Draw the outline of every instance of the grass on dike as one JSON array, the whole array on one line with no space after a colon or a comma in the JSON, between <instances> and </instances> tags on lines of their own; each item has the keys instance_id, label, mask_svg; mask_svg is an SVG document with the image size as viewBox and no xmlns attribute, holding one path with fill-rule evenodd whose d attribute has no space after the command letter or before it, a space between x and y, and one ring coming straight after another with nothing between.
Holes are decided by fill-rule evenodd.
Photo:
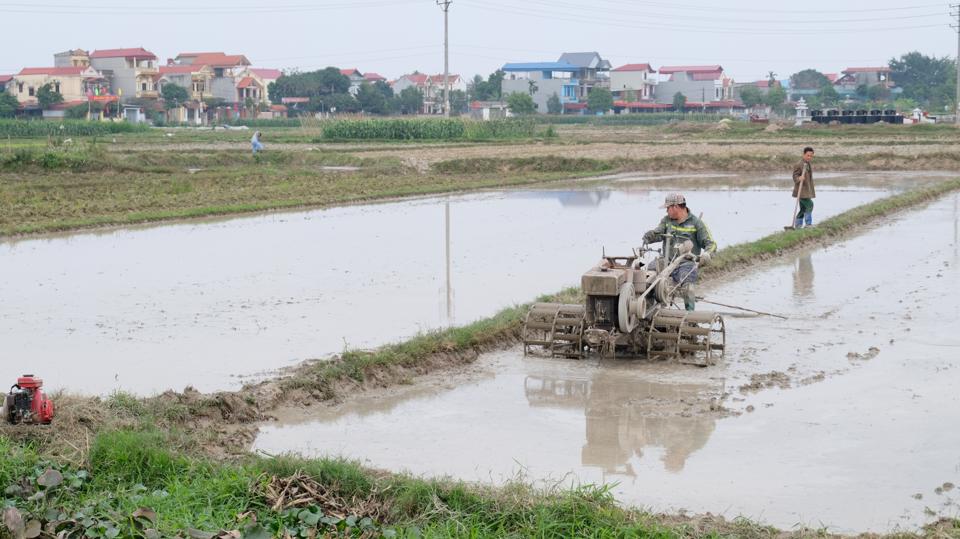
<instances>
[{"instance_id":1,"label":"grass on dike","mask_svg":"<svg viewBox=\"0 0 960 539\"><path fill-rule=\"evenodd\" d=\"M62 485L48 489L44 496L30 501L8 489L2 504L17 508L31 520L69 520L79 513L87 522L88 537L147 537L144 523L133 516L146 507L157 514L153 526L164 538L192 528L210 532L241 529L247 537L278 537L286 530L295 536L312 537L310 531L342 536L386 537L684 537L683 527L671 528L658 524L646 514L619 508L607 488L590 486L538 490L518 480L498 490L447 480L422 480L403 475L374 473L346 460L250 457L239 463L220 463L185 455L171 446L163 433L151 430L102 432L93 441L88 464L82 468L67 467L48 461L31 448L13 444L0 436L0 484L36 486L45 470L57 468L66 480ZM336 517L321 497L315 505L308 503L292 512L273 509L263 487L271 476L288 477L300 472L327 487L329 498L345 501L347 505ZM353 515L358 523L369 506L378 507L378 519L362 530L358 524L351 533L344 530L347 518ZM317 514L335 518L336 523L311 520ZM248 513L256 514L254 526ZM239 522L238 515L248 515Z\"/></svg>"}]
</instances>

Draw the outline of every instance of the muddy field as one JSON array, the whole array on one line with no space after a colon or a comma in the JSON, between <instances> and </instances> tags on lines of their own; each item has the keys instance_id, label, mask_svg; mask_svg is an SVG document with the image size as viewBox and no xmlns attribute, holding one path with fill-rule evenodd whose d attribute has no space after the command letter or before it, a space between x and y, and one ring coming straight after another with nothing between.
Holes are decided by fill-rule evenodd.
<instances>
[{"instance_id":1,"label":"muddy field","mask_svg":"<svg viewBox=\"0 0 960 539\"><path fill-rule=\"evenodd\" d=\"M721 246L757 239L789 219L793 200L783 194L783 177L708 175L628 175L531 190L505 191L326 209L49 236L0 242L4 279L0 280L0 337L11 356L64 374L47 380L50 387L88 394L105 394L118 389L146 394L193 385L202 391L237 389L241 383L308 359L325 357L348 348L368 348L406 338L417 333L490 316L499 309L577 284L580 272L606 251L628 252L661 217L659 207L667 190L687 189L694 210L704 215ZM894 191L941 179L940 174L843 173L822 175L816 216L821 220ZM18 364L3 362L0 377L15 377Z\"/></svg>"},{"instance_id":2,"label":"muddy field","mask_svg":"<svg viewBox=\"0 0 960 539\"><path fill-rule=\"evenodd\" d=\"M377 468L495 483L518 477L546 483L612 483L619 501L659 511L713 512L731 518L742 515L786 529L802 525L840 533L910 531L938 516L960 517L956 484L960 483L960 405L956 390L960 343L955 327L960 313L960 197L957 193L828 247L761 264L745 275L730 275L702 287L707 298L787 316L787 320L726 312L729 347L724 361L717 367L703 368L639 361L573 361L524 356L519 348L492 354L455 373L445 372L407 385L346 400L340 406L286 414L263 427L255 449L271 454L291 451L306 455L345 455Z\"/></svg>"}]
</instances>

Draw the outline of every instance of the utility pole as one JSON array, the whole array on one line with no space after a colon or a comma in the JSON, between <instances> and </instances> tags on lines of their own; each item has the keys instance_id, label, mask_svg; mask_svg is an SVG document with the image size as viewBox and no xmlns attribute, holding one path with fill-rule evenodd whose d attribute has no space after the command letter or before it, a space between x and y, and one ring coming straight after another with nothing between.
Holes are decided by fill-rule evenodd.
<instances>
[{"instance_id":1,"label":"utility pole","mask_svg":"<svg viewBox=\"0 0 960 539\"><path fill-rule=\"evenodd\" d=\"M450 92L449 75L449 64L448 15L449 8L453 0L436 0L436 4L441 7L444 13L444 116L449 118L450 112L450 103L449 96Z\"/></svg>"},{"instance_id":2,"label":"utility pole","mask_svg":"<svg viewBox=\"0 0 960 539\"><path fill-rule=\"evenodd\" d=\"M957 17L957 25L950 25L957 32L958 38L957 59L956 57L957 71L957 81L955 109L955 124L960 125L960 4L951 4L951 8L955 11L950 14Z\"/></svg>"}]
</instances>

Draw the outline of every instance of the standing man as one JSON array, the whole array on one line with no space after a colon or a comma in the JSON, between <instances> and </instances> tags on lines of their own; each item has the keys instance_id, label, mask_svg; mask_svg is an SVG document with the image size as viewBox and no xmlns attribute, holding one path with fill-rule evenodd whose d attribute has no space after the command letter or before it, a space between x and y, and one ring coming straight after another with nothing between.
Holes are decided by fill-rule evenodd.
<instances>
[{"instance_id":1,"label":"standing man","mask_svg":"<svg viewBox=\"0 0 960 539\"><path fill-rule=\"evenodd\" d=\"M798 198L799 206L799 210L795 218L795 228L809 227L813 227L812 216L815 194L815 188L813 179L811 162L814 156L814 149L811 147L804 148L801 162L795 166L793 173L794 186L792 197Z\"/></svg>"},{"instance_id":2,"label":"standing man","mask_svg":"<svg viewBox=\"0 0 960 539\"><path fill-rule=\"evenodd\" d=\"M680 245L689 240L693 244L692 253L699 256L699 265L708 264L712 255L716 252L717 246L706 224L691 213L686 204L684 194L674 193L667 196L662 207L667 210L667 214L656 227L644 234L643 241L648 244L662 242L664 234L671 234L673 238L674 253L663 253L665 264L670 262L676 255ZM687 311L693 311L695 307L695 294L693 285L698 281L698 264L692 261L682 262L671 274L671 278L679 288Z\"/></svg>"}]
</instances>

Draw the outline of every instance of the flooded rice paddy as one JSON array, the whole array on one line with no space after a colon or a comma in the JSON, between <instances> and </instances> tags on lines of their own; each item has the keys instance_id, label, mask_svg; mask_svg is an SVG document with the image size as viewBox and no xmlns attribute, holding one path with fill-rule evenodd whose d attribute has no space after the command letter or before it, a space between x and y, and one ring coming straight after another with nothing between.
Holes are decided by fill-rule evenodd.
<instances>
[{"instance_id":1,"label":"flooded rice paddy","mask_svg":"<svg viewBox=\"0 0 960 539\"><path fill-rule=\"evenodd\" d=\"M243 380L348 348L372 347L435 328L472 321L510 305L578 283L581 270L606 252L627 252L663 215L659 207L666 192L684 189L694 213L702 213L721 246L756 239L787 223L793 204L781 178L705 176L638 177L567 186L428 198L375 204L7 240L0 243L0 339L4 344L4 361L0 362L0 379L11 379L26 368L43 372L49 388L101 394L120 389L146 394L192 385L203 391L237 388ZM820 220L908 185L936 177L935 173L914 176L874 174L834 174L819 179L816 218Z\"/></svg>"},{"instance_id":2,"label":"flooded rice paddy","mask_svg":"<svg viewBox=\"0 0 960 539\"><path fill-rule=\"evenodd\" d=\"M337 409L314 410L311 417L289 418L263 428L255 448L269 454L342 455L378 468L496 483L517 477L545 483L610 483L619 502L660 511L714 512L730 518L742 515L786 529L805 526L843 533L913 529L939 515L957 518L960 480L960 324L960 195L953 194L921 210L894 217L874 229L821 250L802 253L791 260L760 264L743 275L708 284L702 291L710 298L788 316L788 320L766 317L727 317L727 354L724 363L710 369L640 361L577 361L523 356L520 348L489 355L455 376L445 373L397 390L351 401ZM728 223L750 223L753 219L724 217L719 194L696 192L696 209L709 204L718 236ZM766 205L760 193L739 194L727 203L752 216ZM656 202L657 192L642 201L623 204L635 216ZM578 275L588 264L580 263L566 269ZM824 204L840 193L819 195Z\"/></svg>"}]
</instances>

